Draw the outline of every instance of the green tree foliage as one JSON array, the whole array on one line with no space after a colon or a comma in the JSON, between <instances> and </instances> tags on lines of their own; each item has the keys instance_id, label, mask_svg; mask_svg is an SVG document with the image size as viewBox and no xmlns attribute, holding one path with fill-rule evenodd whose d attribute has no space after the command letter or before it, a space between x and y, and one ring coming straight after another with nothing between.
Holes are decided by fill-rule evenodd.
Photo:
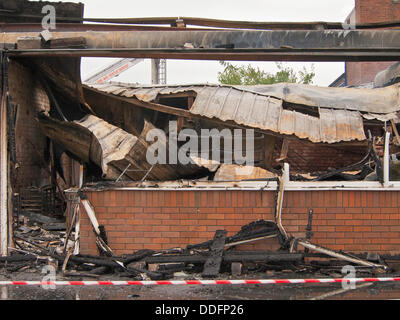
<instances>
[{"instance_id":1,"label":"green tree foliage","mask_svg":"<svg viewBox=\"0 0 400 320\"><path fill-rule=\"evenodd\" d=\"M223 84L232 85L246 85L269 84L284 82L295 83L312 84L315 74L314 69L314 65L311 66L311 70L309 70L305 67L297 73L291 68L286 66L281 63L276 63L278 70L275 74L271 74L262 70L255 68L249 64L248 66L235 66L228 62L222 61L220 62L224 67L223 72L218 72L218 81Z\"/></svg>"}]
</instances>

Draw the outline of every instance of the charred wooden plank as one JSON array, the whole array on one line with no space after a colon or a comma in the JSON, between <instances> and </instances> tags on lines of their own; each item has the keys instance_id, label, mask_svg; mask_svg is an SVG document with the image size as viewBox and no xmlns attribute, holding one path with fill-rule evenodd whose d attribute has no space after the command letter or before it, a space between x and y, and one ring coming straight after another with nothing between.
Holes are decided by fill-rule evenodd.
<instances>
[{"instance_id":1,"label":"charred wooden plank","mask_svg":"<svg viewBox=\"0 0 400 320\"><path fill-rule=\"evenodd\" d=\"M303 260L303 254L299 253L283 253L259 251L250 252L246 252L241 252L227 253L225 252L222 256L222 262L251 262L255 261L266 262L297 262ZM177 263L181 262L188 263L204 263L210 258L206 255L161 255L159 256L154 256L145 258L144 261L147 263Z\"/></svg>"},{"instance_id":2,"label":"charred wooden plank","mask_svg":"<svg viewBox=\"0 0 400 320\"><path fill-rule=\"evenodd\" d=\"M228 244L245 240L249 240L254 238L258 238L266 236L271 236L280 232L275 222L271 221L259 220L258 221L254 221L246 225L242 226L241 230L236 234L232 236L226 238L225 243ZM187 249L205 248L209 248L212 243L212 239L207 241L199 244L187 245Z\"/></svg>"},{"instance_id":3,"label":"charred wooden plank","mask_svg":"<svg viewBox=\"0 0 400 320\"><path fill-rule=\"evenodd\" d=\"M222 256L224 249L227 231L225 230L217 230L214 236L214 239L210 249L210 255L205 263L204 268L202 274L203 277L216 277L219 272L222 260Z\"/></svg>"},{"instance_id":4,"label":"charred wooden plank","mask_svg":"<svg viewBox=\"0 0 400 320\"><path fill-rule=\"evenodd\" d=\"M259 262L300 262L303 258L303 254L284 253L264 252L259 252L245 252L244 253L240 252L230 253L223 256L223 262Z\"/></svg>"},{"instance_id":5,"label":"charred wooden plank","mask_svg":"<svg viewBox=\"0 0 400 320\"><path fill-rule=\"evenodd\" d=\"M124 257L124 264L127 265L133 262L141 260L146 257L150 256L155 253L153 250L143 249L144 250L140 250L131 255Z\"/></svg>"},{"instance_id":6,"label":"charred wooden plank","mask_svg":"<svg viewBox=\"0 0 400 320\"><path fill-rule=\"evenodd\" d=\"M14 262L20 262L31 261L35 261L37 260L37 256L28 254L29 255L15 254L17 255L13 255L5 257L0 257L0 263L5 262L11 263Z\"/></svg>"}]
</instances>

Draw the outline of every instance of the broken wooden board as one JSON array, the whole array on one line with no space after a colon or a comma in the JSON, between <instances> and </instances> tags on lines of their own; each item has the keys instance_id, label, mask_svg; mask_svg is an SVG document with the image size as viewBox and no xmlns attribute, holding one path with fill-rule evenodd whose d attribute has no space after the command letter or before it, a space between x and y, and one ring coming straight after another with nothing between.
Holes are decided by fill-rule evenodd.
<instances>
[{"instance_id":1,"label":"broken wooden board","mask_svg":"<svg viewBox=\"0 0 400 320\"><path fill-rule=\"evenodd\" d=\"M214 236L213 242L210 248L210 254L207 260L204 265L204 268L202 274L203 277L214 277L218 276L222 260L222 253L223 255L227 231L225 230L217 230Z\"/></svg>"},{"instance_id":2,"label":"broken wooden board","mask_svg":"<svg viewBox=\"0 0 400 320\"><path fill-rule=\"evenodd\" d=\"M222 164L217 171L214 177L214 181L233 181L257 179L272 179L277 176L273 173L260 167L246 166L242 165L226 164Z\"/></svg>"}]
</instances>

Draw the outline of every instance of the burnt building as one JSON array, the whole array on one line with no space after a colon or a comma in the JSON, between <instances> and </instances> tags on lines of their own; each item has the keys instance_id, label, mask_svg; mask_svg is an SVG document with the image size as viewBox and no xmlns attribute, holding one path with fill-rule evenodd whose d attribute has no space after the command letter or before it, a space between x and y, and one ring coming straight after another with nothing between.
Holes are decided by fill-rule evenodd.
<instances>
[{"instance_id":1,"label":"burnt building","mask_svg":"<svg viewBox=\"0 0 400 320\"><path fill-rule=\"evenodd\" d=\"M275 233L242 240L237 249L274 250L288 247L293 241L305 238L333 250L398 254L400 241L399 182L396 174L398 149L400 141L396 125L399 121L399 87L396 83L378 88L326 88L295 84L282 84L263 86L227 86L204 84L146 87L112 82L93 85L82 84L80 77L80 58L84 56L229 60L343 61L354 63L398 60L400 53L400 30L366 26L344 32L342 23L306 23L292 24L240 22L187 18L167 18L158 20L132 19L122 26L99 21L94 25L84 23L82 6L69 4L79 12L73 23L57 22L57 29L44 34L35 19L30 25L18 23L24 14L18 6L3 7L0 38L2 71L1 136L1 254L6 255L13 240L13 214L17 197L19 209L30 210L28 205L36 191L40 211L52 215L59 209L69 230L75 229L75 253L91 254L102 253L122 255L143 249L162 250L199 243L212 239L217 230L226 230L228 237L240 231L243 225L260 220L273 222L278 228ZM199 161L199 154L189 163L148 163L146 156L152 145L147 135L155 128L170 152L172 140L180 148L188 141L175 139L182 132L191 132L192 136L202 136L202 129L225 131L229 136L241 132L241 146L248 145L243 133L251 129L253 161L250 166L228 162L223 156L216 162ZM219 144L208 153L226 154L227 141L220 138ZM310 209L314 211L312 239L306 231ZM172 122L177 125L175 132L168 131ZM12 12L18 19L11 22Z\"/></svg>"}]
</instances>

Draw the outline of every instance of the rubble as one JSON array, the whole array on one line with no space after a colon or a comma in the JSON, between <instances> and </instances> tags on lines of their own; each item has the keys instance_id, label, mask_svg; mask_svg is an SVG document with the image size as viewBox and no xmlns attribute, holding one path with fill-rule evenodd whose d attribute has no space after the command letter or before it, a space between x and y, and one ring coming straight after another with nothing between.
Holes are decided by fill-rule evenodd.
<instances>
[{"instance_id":1,"label":"rubble","mask_svg":"<svg viewBox=\"0 0 400 320\"><path fill-rule=\"evenodd\" d=\"M332 276L335 272L341 272L343 266L351 264L358 272L370 274L389 272L391 268L387 266L381 256L368 254L365 258L352 254L341 252L337 252L311 244L308 240L304 240L291 238L291 245L289 250L284 247L277 251L243 251L231 250L238 244L257 241L271 235L283 238L279 233L279 229L275 223L271 221L258 220L246 225L235 235L226 238L226 231L222 230L217 231L213 240L202 243L189 245L185 248L172 248L168 250L155 251L151 250L140 250L128 255L117 256L113 255L111 249L104 255L97 256L85 255L72 255L74 245L73 241L68 241L67 254L64 250L67 232L47 231L37 225L29 227L22 225L15 230L15 252L7 257L0 257L0 268L4 268L9 272L32 270L34 273L40 266L49 264L51 260L56 269L62 272L63 277L94 278L104 275L122 276L140 280L148 278L155 280L168 279L179 276L186 279L191 278L213 278L218 277L224 273L231 273L236 276L256 272L265 272L270 276L285 272L300 273L319 273ZM302 252L298 250L297 244L309 249ZM99 245L100 252L105 248ZM308 235L311 228L307 227Z\"/></svg>"}]
</instances>

